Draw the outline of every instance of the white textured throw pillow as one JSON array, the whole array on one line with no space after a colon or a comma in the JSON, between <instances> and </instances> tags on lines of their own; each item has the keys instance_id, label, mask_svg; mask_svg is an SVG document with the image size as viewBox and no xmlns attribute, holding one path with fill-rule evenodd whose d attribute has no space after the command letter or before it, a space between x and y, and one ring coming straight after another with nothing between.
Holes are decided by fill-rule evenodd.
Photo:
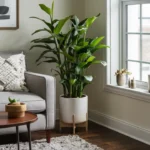
<instances>
[{"instance_id":1,"label":"white textured throw pillow","mask_svg":"<svg viewBox=\"0 0 150 150\"><path fill-rule=\"evenodd\" d=\"M9 91L28 91L28 90L25 86L25 78L24 74L26 70L25 61L25 56L22 54L11 55L8 59L2 58L0 55L0 91L4 90Z\"/></svg>"}]
</instances>

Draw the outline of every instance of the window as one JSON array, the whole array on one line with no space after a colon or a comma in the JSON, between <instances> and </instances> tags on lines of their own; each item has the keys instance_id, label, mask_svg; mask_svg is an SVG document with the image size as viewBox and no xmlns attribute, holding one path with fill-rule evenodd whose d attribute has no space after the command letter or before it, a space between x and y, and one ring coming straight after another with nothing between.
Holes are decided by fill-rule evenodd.
<instances>
[{"instance_id":1,"label":"window","mask_svg":"<svg viewBox=\"0 0 150 150\"><path fill-rule=\"evenodd\" d=\"M140 83L144 85L145 83L147 86L148 78L148 74L150 74L150 0L140 0L136 1L132 0L130 1L123 1L122 12L122 32L122 50L123 48L122 58L123 62L122 63L123 67L128 68L132 73L136 80Z\"/></svg>"},{"instance_id":2,"label":"window","mask_svg":"<svg viewBox=\"0 0 150 150\"><path fill-rule=\"evenodd\" d=\"M104 91L121 95L135 99L143 101L150 102L150 94L148 90L147 76L150 74L150 0L107 0L106 25L107 23L106 30L107 28L106 37L106 43L111 47L107 49L106 54L107 65L106 72L106 80L103 79ZM130 89L127 85L122 87L116 85L116 78L114 74L116 70L123 67L128 68L132 71L134 76L137 81L137 89Z\"/></svg>"}]
</instances>

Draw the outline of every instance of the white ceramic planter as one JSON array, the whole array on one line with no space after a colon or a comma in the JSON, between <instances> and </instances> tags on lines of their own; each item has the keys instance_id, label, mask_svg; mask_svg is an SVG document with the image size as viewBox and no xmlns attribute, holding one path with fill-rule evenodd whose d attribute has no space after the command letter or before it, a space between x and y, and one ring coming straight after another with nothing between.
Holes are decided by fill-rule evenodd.
<instances>
[{"instance_id":1,"label":"white ceramic planter","mask_svg":"<svg viewBox=\"0 0 150 150\"><path fill-rule=\"evenodd\" d=\"M79 98L65 98L61 96L60 97L60 113L61 121L63 121L65 123L73 123L73 116L74 114L75 122L76 123L81 123L87 121L86 116L88 112L88 96L85 95L85 97Z\"/></svg>"}]
</instances>

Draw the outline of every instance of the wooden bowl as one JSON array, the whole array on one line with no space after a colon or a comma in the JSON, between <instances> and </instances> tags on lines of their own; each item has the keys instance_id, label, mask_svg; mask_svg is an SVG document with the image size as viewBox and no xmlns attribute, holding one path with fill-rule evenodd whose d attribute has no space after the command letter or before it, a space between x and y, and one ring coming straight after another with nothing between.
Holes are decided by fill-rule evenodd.
<instances>
[{"instance_id":1,"label":"wooden bowl","mask_svg":"<svg viewBox=\"0 0 150 150\"><path fill-rule=\"evenodd\" d=\"M8 117L11 118L20 118L25 116L26 106L26 104L22 103L18 104L9 104L5 106L5 111L8 112Z\"/></svg>"}]
</instances>

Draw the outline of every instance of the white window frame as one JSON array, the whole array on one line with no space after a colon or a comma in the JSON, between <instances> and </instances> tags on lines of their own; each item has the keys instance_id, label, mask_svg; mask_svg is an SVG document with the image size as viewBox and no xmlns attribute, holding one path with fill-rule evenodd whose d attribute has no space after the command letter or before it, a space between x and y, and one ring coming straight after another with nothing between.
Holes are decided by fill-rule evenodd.
<instances>
[{"instance_id":1,"label":"white window frame","mask_svg":"<svg viewBox=\"0 0 150 150\"><path fill-rule=\"evenodd\" d=\"M150 3L150 0L128 0L124 1L126 0L121 0L121 16L123 19L121 20L120 27L121 25L120 29L120 33L122 33L121 38L123 39L120 41L122 48L122 62L121 64L122 68L128 68L128 62L136 62L140 63L140 80L138 80L136 82L137 87L143 89L148 89L148 83L143 81L141 81L142 79L142 63L149 64L150 64L150 62L146 62L142 61L142 45L140 45L140 59L139 61L135 60L129 60L128 58L127 41L127 35L131 34L133 35L138 34L139 36L140 34L140 39L142 38L141 36L143 35L150 35L150 33L142 33L142 20L140 20L140 33L132 32L128 32L127 29L127 5L133 5L140 4L140 18L142 18L142 9L141 4L143 4Z\"/></svg>"},{"instance_id":2,"label":"white window frame","mask_svg":"<svg viewBox=\"0 0 150 150\"><path fill-rule=\"evenodd\" d=\"M148 87L144 85L141 82L137 84L138 88L134 89L131 89L126 86L127 87L124 87L116 86L116 80L114 74L117 69L123 67L123 62L125 59L123 61L122 55L123 57L122 42L123 38L122 37L122 11L123 3L127 2L131 2L131 0L111 0L106 0L107 3L106 8L107 12L106 13L107 18L106 19L106 26L107 24L106 33L106 43L111 47L107 49L106 54L106 59L107 63L106 74L102 75L106 77L106 79L103 83L104 87L104 92L108 92L127 97L137 100L145 101L146 102L150 103L150 94L148 91ZM150 2L150 0L132 0L133 1L137 3L138 2Z\"/></svg>"}]
</instances>

